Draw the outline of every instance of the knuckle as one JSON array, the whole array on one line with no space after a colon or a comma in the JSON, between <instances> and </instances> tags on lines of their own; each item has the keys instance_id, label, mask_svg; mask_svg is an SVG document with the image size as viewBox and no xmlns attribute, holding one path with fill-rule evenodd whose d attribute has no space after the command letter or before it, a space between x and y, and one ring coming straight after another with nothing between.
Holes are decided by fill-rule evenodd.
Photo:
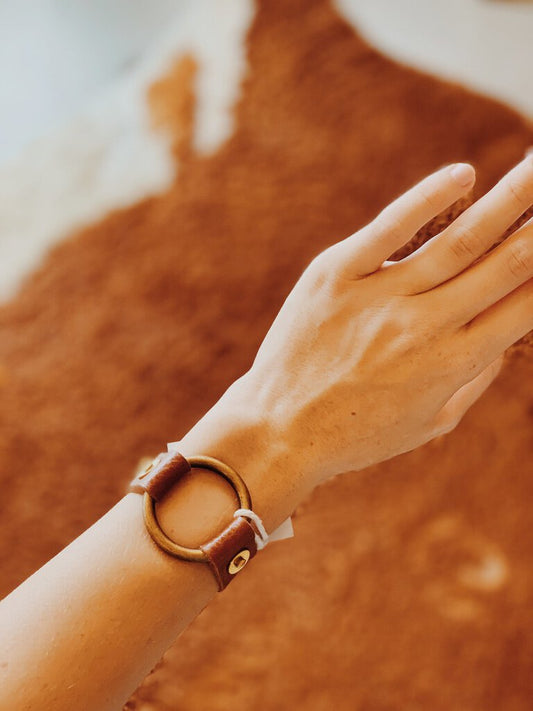
<instances>
[{"instance_id":1,"label":"knuckle","mask_svg":"<svg viewBox=\"0 0 533 711\"><path fill-rule=\"evenodd\" d=\"M326 272L326 259L325 252L321 252L313 258L306 268L305 272L309 275L316 277L320 277L322 275Z\"/></svg>"},{"instance_id":2,"label":"knuckle","mask_svg":"<svg viewBox=\"0 0 533 711\"><path fill-rule=\"evenodd\" d=\"M437 340L440 334L440 327L433 317L429 315L419 302L408 296L398 298L390 319L387 332L390 342L394 341L404 350L409 350L413 357L420 358L422 353L427 353L427 349Z\"/></svg>"},{"instance_id":3,"label":"knuckle","mask_svg":"<svg viewBox=\"0 0 533 711\"><path fill-rule=\"evenodd\" d=\"M523 182L515 178L509 181L508 188L511 199L516 203L518 207L525 209L530 204L531 192Z\"/></svg>"},{"instance_id":4,"label":"knuckle","mask_svg":"<svg viewBox=\"0 0 533 711\"><path fill-rule=\"evenodd\" d=\"M426 208L434 214L440 212L441 207L438 203L436 196L434 193L427 190L421 184L416 191L416 196L421 206L422 207Z\"/></svg>"},{"instance_id":5,"label":"knuckle","mask_svg":"<svg viewBox=\"0 0 533 711\"><path fill-rule=\"evenodd\" d=\"M533 253L524 242L517 242L511 246L508 258L508 268L512 275L519 278L525 277L532 273L533 269Z\"/></svg>"},{"instance_id":6,"label":"knuckle","mask_svg":"<svg viewBox=\"0 0 533 711\"><path fill-rule=\"evenodd\" d=\"M397 218L392 216L386 208L376 217L373 223L374 228L378 230L381 234L385 234L392 238L394 242L399 243L403 240L405 233L405 229L402 222Z\"/></svg>"},{"instance_id":7,"label":"knuckle","mask_svg":"<svg viewBox=\"0 0 533 711\"><path fill-rule=\"evenodd\" d=\"M315 289L323 288L333 283L338 271L334 255L331 249L327 249L314 257L305 270L306 279L311 281Z\"/></svg>"},{"instance_id":8,"label":"knuckle","mask_svg":"<svg viewBox=\"0 0 533 711\"><path fill-rule=\"evenodd\" d=\"M466 258L473 260L477 258L483 251L482 241L480 236L474 229L467 227L463 227L460 232L457 233L450 242L450 249L454 257L462 261Z\"/></svg>"}]
</instances>

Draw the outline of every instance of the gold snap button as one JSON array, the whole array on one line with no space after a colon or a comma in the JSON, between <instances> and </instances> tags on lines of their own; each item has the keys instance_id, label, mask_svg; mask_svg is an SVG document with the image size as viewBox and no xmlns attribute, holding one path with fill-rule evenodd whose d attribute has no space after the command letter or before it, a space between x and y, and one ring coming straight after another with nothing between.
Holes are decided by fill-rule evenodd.
<instances>
[{"instance_id":1,"label":"gold snap button","mask_svg":"<svg viewBox=\"0 0 533 711\"><path fill-rule=\"evenodd\" d=\"M154 465L154 463L152 462L145 466L140 475L138 475L138 480L142 479L147 476L152 469Z\"/></svg>"},{"instance_id":2,"label":"gold snap button","mask_svg":"<svg viewBox=\"0 0 533 711\"><path fill-rule=\"evenodd\" d=\"M250 558L250 552L248 549L244 549L237 553L231 561L228 567L228 572L233 575L239 572L246 564Z\"/></svg>"},{"instance_id":3,"label":"gold snap button","mask_svg":"<svg viewBox=\"0 0 533 711\"><path fill-rule=\"evenodd\" d=\"M143 458L140 463L140 469L143 473L138 474L138 479L140 480L146 477L157 464L159 464L161 458L161 454L158 454L152 461L147 458Z\"/></svg>"}]
</instances>

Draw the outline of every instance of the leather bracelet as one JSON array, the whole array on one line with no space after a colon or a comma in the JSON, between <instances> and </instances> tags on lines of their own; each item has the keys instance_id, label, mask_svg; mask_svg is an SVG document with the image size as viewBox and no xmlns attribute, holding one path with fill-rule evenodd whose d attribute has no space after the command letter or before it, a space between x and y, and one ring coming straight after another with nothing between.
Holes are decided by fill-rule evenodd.
<instances>
[{"instance_id":1,"label":"leather bracelet","mask_svg":"<svg viewBox=\"0 0 533 711\"><path fill-rule=\"evenodd\" d=\"M226 464L216 459L206 456L185 457L178 452L160 453L130 484L130 490L143 494L143 513L146 529L155 543L168 554L186 561L205 563L209 565L216 579L220 591L224 589L265 544L268 537L257 515L252 510L251 496L245 482L236 471ZM171 540L160 527L156 513L156 504L191 468L200 468L207 469L225 478L235 491L239 505L232 522L214 538L196 548L187 548ZM251 522L256 520L259 535L254 528Z\"/></svg>"}]
</instances>

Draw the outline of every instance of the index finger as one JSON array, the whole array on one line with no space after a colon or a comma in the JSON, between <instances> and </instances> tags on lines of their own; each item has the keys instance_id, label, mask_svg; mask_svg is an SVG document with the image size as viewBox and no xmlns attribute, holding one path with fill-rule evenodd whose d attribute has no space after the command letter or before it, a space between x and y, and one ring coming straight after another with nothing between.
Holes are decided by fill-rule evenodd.
<instances>
[{"instance_id":1,"label":"index finger","mask_svg":"<svg viewBox=\"0 0 533 711\"><path fill-rule=\"evenodd\" d=\"M475 170L468 164L460 163L449 165L426 177L383 209L375 219L362 230L348 237L334 246L336 252L340 255L350 278L364 276L378 270L382 263L398 249L409 241L421 227L464 195L473 185L475 178Z\"/></svg>"}]
</instances>

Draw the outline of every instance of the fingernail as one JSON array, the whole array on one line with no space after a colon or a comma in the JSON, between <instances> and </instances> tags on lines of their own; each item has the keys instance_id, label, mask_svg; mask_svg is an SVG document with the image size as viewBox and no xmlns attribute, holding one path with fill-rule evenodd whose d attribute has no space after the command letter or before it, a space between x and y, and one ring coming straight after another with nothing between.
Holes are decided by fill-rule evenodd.
<instances>
[{"instance_id":1,"label":"fingernail","mask_svg":"<svg viewBox=\"0 0 533 711\"><path fill-rule=\"evenodd\" d=\"M472 183L475 177L475 173L474 169L471 165L463 163L458 163L451 169L451 174L454 179L460 186L465 187Z\"/></svg>"}]
</instances>

